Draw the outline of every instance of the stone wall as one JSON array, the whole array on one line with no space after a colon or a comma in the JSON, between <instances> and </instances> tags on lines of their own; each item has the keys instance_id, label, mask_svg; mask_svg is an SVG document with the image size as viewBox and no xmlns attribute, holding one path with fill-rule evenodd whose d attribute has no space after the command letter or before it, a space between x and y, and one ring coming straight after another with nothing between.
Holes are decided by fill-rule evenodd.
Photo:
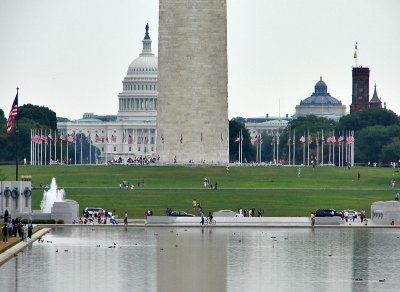
<instances>
[{"instance_id":1,"label":"stone wall","mask_svg":"<svg viewBox=\"0 0 400 292\"><path fill-rule=\"evenodd\" d=\"M160 161L165 163L174 161L186 163L190 161L210 163L227 163L229 159L228 128L228 99L227 86L228 82L227 65L227 27L226 0L200 0L194 1L172 0L160 0L159 9L159 92L157 114L157 151L160 157Z\"/></svg>"},{"instance_id":2,"label":"stone wall","mask_svg":"<svg viewBox=\"0 0 400 292\"><path fill-rule=\"evenodd\" d=\"M19 213L31 213L31 200L32 196L31 187L31 181L0 181L0 214L4 215L5 210L7 209L9 214L12 218L16 217Z\"/></svg>"},{"instance_id":3,"label":"stone wall","mask_svg":"<svg viewBox=\"0 0 400 292\"><path fill-rule=\"evenodd\" d=\"M371 219L374 224L379 225L390 225L391 221L393 220L395 225L400 225L400 202L398 201L388 201L386 202L380 201L378 202L374 202L371 206Z\"/></svg>"}]
</instances>

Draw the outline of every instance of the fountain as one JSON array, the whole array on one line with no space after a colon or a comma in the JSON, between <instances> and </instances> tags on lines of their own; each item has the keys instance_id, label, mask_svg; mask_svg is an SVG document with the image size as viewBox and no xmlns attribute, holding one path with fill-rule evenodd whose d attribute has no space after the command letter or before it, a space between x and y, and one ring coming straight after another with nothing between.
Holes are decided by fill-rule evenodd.
<instances>
[{"instance_id":1,"label":"fountain","mask_svg":"<svg viewBox=\"0 0 400 292\"><path fill-rule=\"evenodd\" d=\"M54 203L57 202L63 202L65 197L65 193L64 189L58 189L55 176L54 178L53 176L50 186L49 190L43 192L43 198L40 205L42 213L51 213L52 208Z\"/></svg>"}]
</instances>

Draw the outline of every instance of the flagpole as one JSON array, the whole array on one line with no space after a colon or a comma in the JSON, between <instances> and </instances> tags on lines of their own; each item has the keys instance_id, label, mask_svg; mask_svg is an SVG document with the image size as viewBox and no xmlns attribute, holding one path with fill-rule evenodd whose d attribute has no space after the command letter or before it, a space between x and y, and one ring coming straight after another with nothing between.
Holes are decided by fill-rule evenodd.
<instances>
[{"instance_id":1,"label":"flagpole","mask_svg":"<svg viewBox=\"0 0 400 292\"><path fill-rule=\"evenodd\" d=\"M322 147L322 167L324 164L324 156L323 151L324 147L324 143L323 128L322 131L322 142L321 147L322 145L321 149Z\"/></svg>"},{"instance_id":2,"label":"flagpole","mask_svg":"<svg viewBox=\"0 0 400 292\"><path fill-rule=\"evenodd\" d=\"M260 155L259 153L260 157L260 164L262 160L261 150L262 144L262 137L260 133L260 140L259 138L260 142Z\"/></svg>"},{"instance_id":3,"label":"flagpole","mask_svg":"<svg viewBox=\"0 0 400 292\"><path fill-rule=\"evenodd\" d=\"M305 166L305 140L303 143L303 166ZM305 132L304 131L304 135L303 138L305 136Z\"/></svg>"},{"instance_id":4,"label":"flagpole","mask_svg":"<svg viewBox=\"0 0 400 292\"><path fill-rule=\"evenodd\" d=\"M76 166L76 133L74 133L74 140L75 144L74 142L75 146L75 147L74 155L75 153L74 157L75 155L74 159L75 157L74 163Z\"/></svg>"},{"instance_id":5,"label":"flagpole","mask_svg":"<svg viewBox=\"0 0 400 292\"><path fill-rule=\"evenodd\" d=\"M57 132L55 129L54 134L55 134L54 137L54 161L57 162L57 153L56 151L57 147L56 149L57 137Z\"/></svg>"},{"instance_id":6,"label":"flagpole","mask_svg":"<svg viewBox=\"0 0 400 292\"><path fill-rule=\"evenodd\" d=\"M334 153L335 155L334 149L334 145L335 141L336 140L332 141L332 153L333 159L332 157L333 165L334 167L335 165L335 157ZM334 131L333 133L333 138L334 136Z\"/></svg>"},{"instance_id":7,"label":"flagpole","mask_svg":"<svg viewBox=\"0 0 400 292\"><path fill-rule=\"evenodd\" d=\"M290 129L289 132L288 145L289 143L288 148L289 148L288 159L288 164L290 167L290 157L291 155L290 150L290 146L291 142L290 139L291 135L290 134Z\"/></svg>"},{"instance_id":8,"label":"flagpole","mask_svg":"<svg viewBox=\"0 0 400 292\"><path fill-rule=\"evenodd\" d=\"M308 132L307 145L308 145L307 150L308 156L307 154L308 159L307 157L308 161L307 159L307 164L309 167L309 158L310 160L309 152L309 148L310 140L309 142L310 138L309 130L308 128Z\"/></svg>"},{"instance_id":9,"label":"flagpole","mask_svg":"<svg viewBox=\"0 0 400 292\"><path fill-rule=\"evenodd\" d=\"M277 139L279 139L279 132L277 132L277 137L276 141L277 145L277 149L276 154L277 158L276 162L278 165L279 157L279 143L277 142L281 142Z\"/></svg>"},{"instance_id":10,"label":"flagpole","mask_svg":"<svg viewBox=\"0 0 400 292\"><path fill-rule=\"evenodd\" d=\"M66 143L67 148L66 151L67 149L66 155L67 165L69 165L69 155L68 151L69 145L68 146L69 138L68 140L69 136L69 135L67 132L67 140L66 141L67 145Z\"/></svg>"},{"instance_id":11,"label":"flagpole","mask_svg":"<svg viewBox=\"0 0 400 292\"><path fill-rule=\"evenodd\" d=\"M317 165L319 165L319 132L317 135L316 143L317 141Z\"/></svg>"},{"instance_id":12,"label":"flagpole","mask_svg":"<svg viewBox=\"0 0 400 292\"><path fill-rule=\"evenodd\" d=\"M47 130L45 130L45 142L44 140L45 144L45 154L44 165L46 165L47 161L47 145L46 141L47 137Z\"/></svg>"},{"instance_id":13,"label":"flagpole","mask_svg":"<svg viewBox=\"0 0 400 292\"><path fill-rule=\"evenodd\" d=\"M89 138L90 136L89 143L89 151L90 149L89 154L90 152L89 158L89 162L90 166L92 163L91 148L92 148L91 141L91 135L89 132Z\"/></svg>"},{"instance_id":14,"label":"flagpole","mask_svg":"<svg viewBox=\"0 0 400 292\"><path fill-rule=\"evenodd\" d=\"M81 166L82 164L82 160L83 156L82 151L82 145L83 143L82 132L80 136L81 148Z\"/></svg>"},{"instance_id":15,"label":"flagpole","mask_svg":"<svg viewBox=\"0 0 400 292\"><path fill-rule=\"evenodd\" d=\"M295 130L294 128L293 141L293 162L292 160L293 165L297 164L295 162Z\"/></svg>"}]
</instances>

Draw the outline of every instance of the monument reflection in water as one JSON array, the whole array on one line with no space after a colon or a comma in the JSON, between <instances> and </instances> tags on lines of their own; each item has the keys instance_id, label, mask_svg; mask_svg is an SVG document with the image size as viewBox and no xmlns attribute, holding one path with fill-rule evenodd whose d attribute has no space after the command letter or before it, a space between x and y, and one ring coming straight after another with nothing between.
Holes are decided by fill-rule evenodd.
<instances>
[{"instance_id":1,"label":"monument reflection in water","mask_svg":"<svg viewBox=\"0 0 400 292\"><path fill-rule=\"evenodd\" d=\"M135 228L99 228L86 226L80 227L55 229L44 237L43 243L36 243L2 266L0 276L3 291L85 291L91 289L98 291L362 291L398 291L400 280L397 274L397 270L400 257L400 241L398 229L292 228Z\"/></svg>"}]
</instances>

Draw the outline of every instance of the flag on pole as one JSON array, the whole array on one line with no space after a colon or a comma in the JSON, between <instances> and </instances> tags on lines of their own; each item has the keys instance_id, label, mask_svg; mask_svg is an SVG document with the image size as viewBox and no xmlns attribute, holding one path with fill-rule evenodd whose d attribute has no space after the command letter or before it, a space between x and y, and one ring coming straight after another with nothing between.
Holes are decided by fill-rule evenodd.
<instances>
[{"instance_id":1,"label":"flag on pole","mask_svg":"<svg viewBox=\"0 0 400 292\"><path fill-rule=\"evenodd\" d=\"M108 143L109 142L108 137L107 135L106 137L106 142Z\"/></svg>"},{"instance_id":2,"label":"flag on pole","mask_svg":"<svg viewBox=\"0 0 400 292\"><path fill-rule=\"evenodd\" d=\"M308 137L308 143L311 144L312 142L312 138L310 134Z\"/></svg>"},{"instance_id":3,"label":"flag on pole","mask_svg":"<svg viewBox=\"0 0 400 292\"><path fill-rule=\"evenodd\" d=\"M263 144L262 136L260 134L260 144Z\"/></svg>"},{"instance_id":4,"label":"flag on pole","mask_svg":"<svg viewBox=\"0 0 400 292\"><path fill-rule=\"evenodd\" d=\"M48 138L51 140L53 140L53 138L50 132L48 135Z\"/></svg>"},{"instance_id":5,"label":"flag on pole","mask_svg":"<svg viewBox=\"0 0 400 292\"><path fill-rule=\"evenodd\" d=\"M279 144L280 142L280 137L278 134L276 138L276 143Z\"/></svg>"},{"instance_id":6,"label":"flag on pole","mask_svg":"<svg viewBox=\"0 0 400 292\"><path fill-rule=\"evenodd\" d=\"M87 138L87 143L90 143L91 141L90 133Z\"/></svg>"},{"instance_id":7,"label":"flag on pole","mask_svg":"<svg viewBox=\"0 0 400 292\"><path fill-rule=\"evenodd\" d=\"M251 144L254 144L257 140L257 134L255 137L250 140Z\"/></svg>"},{"instance_id":8,"label":"flag on pole","mask_svg":"<svg viewBox=\"0 0 400 292\"><path fill-rule=\"evenodd\" d=\"M234 143L239 142L240 138L238 136L234 141Z\"/></svg>"},{"instance_id":9,"label":"flag on pole","mask_svg":"<svg viewBox=\"0 0 400 292\"><path fill-rule=\"evenodd\" d=\"M11 133L12 129L12 124L15 118L18 114L18 91L17 89L17 93L11 108L7 122L7 132L8 134Z\"/></svg>"},{"instance_id":10,"label":"flag on pole","mask_svg":"<svg viewBox=\"0 0 400 292\"><path fill-rule=\"evenodd\" d=\"M98 142L102 141L100 137L99 138L98 134L96 134L95 141Z\"/></svg>"},{"instance_id":11,"label":"flag on pole","mask_svg":"<svg viewBox=\"0 0 400 292\"><path fill-rule=\"evenodd\" d=\"M305 143L305 139L304 136L301 136L299 140L300 141L303 143Z\"/></svg>"},{"instance_id":12,"label":"flag on pole","mask_svg":"<svg viewBox=\"0 0 400 292\"><path fill-rule=\"evenodd\" d=\"M81 145L83 141L82 136L81 134L79 141L79 142Z\"/></svg>"},{"instance_id":13,"label":"flag on pole","mask_svg":"<svg viewBox=\"0 0 400 292\"><path fill-rule=\"evenodd\" d=\"M344 140L342 136L341 135L338 139L338 143L342 142Z\"/></svg>"},{"instance_id":14,"label":"flag on pole","mask_svg":"<svg viewBox=\"0 0 400 292\"><path fill-rule=\"evenodd\" d=\"M130 144L134 144L134 141L132 137L130 136L132 135L129 135L129 139L128 143Z\"/></svg>"},{"instance_id":15,"label":"flag on pole","mask_svg":"<svg viewBox=\"0 0 400 292\"><path fill-rule=\"evenodd\" d=\"M291 139L290 135L287 142L287 145L290 145Z\"/></svg>"},{"instance_id":16,"label":"flag on pole","mask_svg":"<svg viewBox=\"0 0 400 292\"><path fill-rule=\"evenodd\" d=\"M64 141L66 140L66 139L63 133L60 135L60 139Z\"/></svg>"},{"instance_id":17,"label":"flag on pole","mask_svg":"<svg viewBox=\"0 0 400 292\"><path fill-rule=\"evenodd\" d=\"M275 137L273 137L271 141L271 145L270 143L271 146L274 145L275 139Z\"/></svg>"},{"instance_id":18,"label":"flag on pole","mask_svg":"<svg viewBox=\"0 0 400 292\"><path fill-rule=\"evenodd\" d=\"M46 142L44 143L48 145L48 138L46 136L44 140Z\"/></svg>"},{"instance_id":19,"label":"flag on pole","mask_svg":"<svg viewBox=\"0 0 400 292\"><path fill-rule=\"evenodd\" d=\"M322 134L321 141L322 139L322 144L325 145L325 140L323 135Z\"/></svg>"},{"instance_id":20,"label":"flag on pole","mask_svg":"<svg viewBox=\"0 0 400 292\"><path fill-rule=\"evenodd\" d=\"M125 136L123 131L123 134L122 143L126 142L125 141Z\"/></svg>"},{"instance_id":21,"label":"flag on pole","mask_svg":"<svg viewBox=\"0 0 400 292\"><path fill-rule=\"evenodd\" d=\"M336 142L336 140L335 136L331 136L331 142L334 143Z\"/></svg>"},{"instance_id":22,"label":"flag on pole","mask_svg":"<svg viewBox=\"0 0 400 292\"><path fill-rule=\"evenodd\" d=\"M111 138L112 142L116 143L116 139L112 134Z\"/></svg>"}]
</instances>

